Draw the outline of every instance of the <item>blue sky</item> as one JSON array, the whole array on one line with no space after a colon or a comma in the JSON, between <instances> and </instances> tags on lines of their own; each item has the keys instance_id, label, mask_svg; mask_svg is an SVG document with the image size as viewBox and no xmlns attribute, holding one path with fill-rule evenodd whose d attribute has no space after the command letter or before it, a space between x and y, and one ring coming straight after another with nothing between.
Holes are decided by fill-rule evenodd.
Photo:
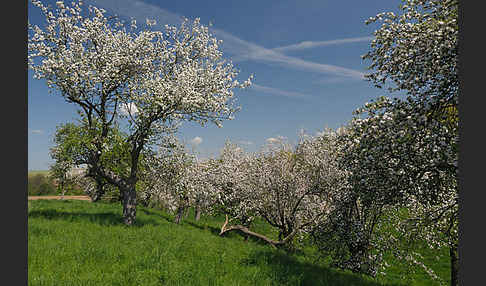
<instances>
[{"instance_id":1,"label":"blue sky","mask_svg":"<svg viewBox=\"0 0 486 286\"><path fill-rule=\"evenodd\" d=\"M360 57L369 50L374 31L378 28L378 24L364 25L365 20L381 12L390 11L398 12L399 0L362 1L295 0L291 1L220 1L90 0L83 3L104 8L108 13L145 22L145 18L156 19L158 25L170 24L177 25L182 16L192 19L199 17L202 24L214 24L210 30L217 38L223 40L222 49L224 56L231 59L240 72L239 80L245 80L250 74L254 75L254 84L250 89L234 91L242 110L236 114L234 120L224 122L222 129L210 125L203 127L193 123L184 123L177 135L202 157L215 156L228 139L241 145L249 151L257 151L268 138L280 136L288 138L291 142L295 142L301 129L305 129L307 133L314 134L326 127L336 128L351 120L353 110L370 100L382 95L390 95L384 90L378 89L362 78L369 64ZM28 71L28 170L46 170L52 162L49 153L56 125L77 119L76 107L66 102L55 92L50 94L43 80L35 80ZM28 18L31 23L43 25L40 10L28 3ZM46 1L54 7L55 1Z\"/></svg>"}]
</instances>

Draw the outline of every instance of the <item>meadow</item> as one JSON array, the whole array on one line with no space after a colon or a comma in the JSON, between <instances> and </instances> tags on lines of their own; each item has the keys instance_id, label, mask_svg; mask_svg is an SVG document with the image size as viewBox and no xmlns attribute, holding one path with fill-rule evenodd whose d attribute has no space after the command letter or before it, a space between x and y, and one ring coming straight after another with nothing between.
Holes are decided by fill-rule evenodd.
<instances>
[{"instance_id":1,"label":"meadow","mask_svg":"<svg viewBox=\"0 0 486 286\"><path fill-rule=\"evenodd\" d=\"M326 261L318 259L318 255L312 247L304 245L300 250L293 253L273 249L268 245L251 238L247 241L237 233L229 233L222 237L218 235L224 217L201 216L199 221L194 220L192 210L179 226L173 222L174 216L164 211L138 206L136 224L129 228L122 223L122 208L118 203L77 201L68 200L28 201L28 285L366 285L370 286L387 285L440 285L421 271L403 278L399 275L406 271L389 258L390 267L386 276L382 275L373 278L329 267ZM427 260L433 263L433 268L445 283L449 283L450 270L447 249L439 253L422 251ZM275 235L275 230L258 220L252 228L271 237Z\"/></svg>"}]
</instances>

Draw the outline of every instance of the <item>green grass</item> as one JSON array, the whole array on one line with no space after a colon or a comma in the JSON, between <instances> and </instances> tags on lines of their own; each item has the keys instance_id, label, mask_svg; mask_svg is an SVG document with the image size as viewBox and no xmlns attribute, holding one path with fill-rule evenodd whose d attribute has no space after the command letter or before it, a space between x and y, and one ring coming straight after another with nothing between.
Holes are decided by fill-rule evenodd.
<instances>
[{"instance_id":1,"label":"green grass","mask_svg":"<svg viewBox=\"0 0 486 286\"><path fill-rule=\"evenodd\" d=\"M138 207L136 224L129 228L122 224L121 205L102 202L94 203L83 201L38 201L28 202L28 273L29 285L367 285L371 286L386 285L436 285L425 276L419 278L412 284L393 275L388 278L380 277L376 279L330 268L322 262L317 263L315 253L309 248L291 255L252 239L245 243L238 233L229 233L224 237L218 236L220 225L225 220L221 217L203 217L197 222L192 219L192 214L179 225L173 223L173 216L158 210ZM251 229L271 235L273 232L269 226L260 222Z\"/></svg>"}]
</instances>

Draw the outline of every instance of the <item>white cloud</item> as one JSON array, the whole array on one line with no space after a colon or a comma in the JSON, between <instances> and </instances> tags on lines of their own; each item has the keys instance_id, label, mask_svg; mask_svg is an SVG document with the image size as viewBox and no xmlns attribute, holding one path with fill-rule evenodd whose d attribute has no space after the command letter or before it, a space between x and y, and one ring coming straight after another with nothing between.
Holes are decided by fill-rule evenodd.
<instances>
[{"instance_id":1,"label":"white cloud","mask_svg":"<svg viewBox=\"0 0 486 286\"><path fill-rule=\"evenodd\" d=\"M194 137L194 138L190 140L190 143L195 146L196 146L202 143L203 141L203 139L201 137L198 136Z\"/></svg>"},{"instance_id":2,"label":"white cloud","mask_svg":"<svg viewBox=\"0 0 486 286\"><path fill-rule=\"evenodd\" d=\"M360 37L340 39L331 40L323 41L304 41L296 44L285 46L275 48L271 49L274 51L283 52L299 50L320 47L332 45L336 45L350 43L368 41L370 41L375 38L371 36L367 36L365 37Z\"/></svg>"},{"instance_id":3,"label":"white cloud","mask_svg":"<svg viewBox=\"0 0 486 286\"><path fill-rule=\"evenodd\" d=\"M134 103L129 103L127 104L121 104L120 107L120 113L124 115L128 115L131 114L132 116L138 113L138 109Z\"/></svg>"},{"instance_id":4,"label":"white cloud","mask_svg":"<svg viewBox=\"0 0 486 286\"><path fill-rule=\"evenodd\" d=\"M271 138L267 138L266 141L268 143L275 143L279 141L277 138L269 137Z\"/></svg>"},{"instance_id":5,"label":"white cloud","mask_svg":"<svg viewBox=\"0 0 486 286\"><path fill-rule=\"evenodd\" d=\"M250 87L250 89L253 89L260 92L267 94L282 96L295 97L303 97L306 95L301 93L296 92L292 92L270 87L258 85L253 83Z\"/></svg>"}]
</instances>

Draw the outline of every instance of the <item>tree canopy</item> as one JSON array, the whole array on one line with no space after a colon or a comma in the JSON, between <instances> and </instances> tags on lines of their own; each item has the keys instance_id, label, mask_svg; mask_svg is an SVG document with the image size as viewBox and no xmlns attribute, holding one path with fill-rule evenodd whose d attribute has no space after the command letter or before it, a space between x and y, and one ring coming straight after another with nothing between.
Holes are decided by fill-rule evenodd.
<instances>
[{"instance_id":1,"label":"tree canopy","mask_svg":"<svg viewBox=\"0 0 486 286\"><path fill-rule=\"evenodd\" d=\"M139 174L138 164L142 150L149 144L174 128L176 121L195 121L203 125L210 121L220 126L223 120L232 118L238 108L234 103L233 89L250 86L250 78L242 84L235 79L238 73L231 62L223 58L219 46L220 42L209 33L209 29L200 23L199 18L192 21L184 20L179 27L165 25L165 31L153 30L154 22L148 19L143 29L138 29L135 19L128 25L116 17L107 17L104 10L89 5L87 13L82 13L82 1L66 6L63 1L56 2L57 9L50 9L37 0L32 0L33 4L41 10L46 21L45 29L29 24L28 51L28 64L37 79L45 79L48 87L58 91L67 102L76 105L86 120L86 126L93 136L92 145L88 152L89 175L99 176L119 188L124 202L124 222L129 225L133 223L136 213L136 184ZM129 146L129 173L119 175L102 161L103 154L107 152L108 134L115 123L126 119L130 128L125 141Z\"/></svg>"}]
</instances>

